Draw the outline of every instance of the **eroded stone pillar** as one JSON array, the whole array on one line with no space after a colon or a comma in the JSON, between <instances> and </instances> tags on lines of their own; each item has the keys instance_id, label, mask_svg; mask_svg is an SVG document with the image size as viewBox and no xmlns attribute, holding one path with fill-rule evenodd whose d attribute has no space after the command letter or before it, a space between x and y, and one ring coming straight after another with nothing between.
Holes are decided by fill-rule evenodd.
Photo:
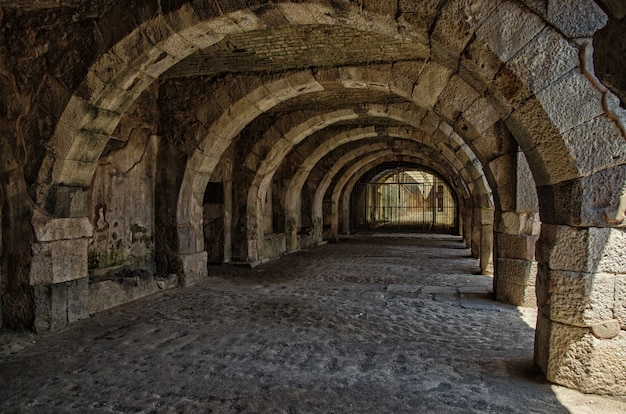
<instances>
[{"instance_id":1,"label":"eroded stone pillar","mask_svg":"<svg viewBox=\"0 0 626 414\"><path fill-rule=\"evenodd\" d=\"M535 360L550 381L588 393L626 395L626 256L623 251L626 244L626 228L577 228L568 226L543 224L537 247L537 257L539 264L537 279L537 296L539 309L535 342Z\"/></svg>"},{"instance_id":2,"label":"eroded stone pillar","mask_svg":"<svg viewBox=\"0 0 626 414\"><path fill-rule=\"evenodd\" d=\"M472 209L466 206L462 211L462 226L459 226L462 230L465 241L467 247L471 249L472 245L472 228L473 224L472 215Z\"/></svg>"},{"instance_id":3,"label":"eroded stone pillar","mask_svg":"<svg viewBox=\"0 0 626 414\"><path fill-rule=\"evenodd\" d=\"M535 283L537 271L537 264L535 258L535 244L538 238L541 225L538 213L526 212L505 212L501 214L496 233L496 245L497 257L495 266L494 290L497 300L520 306L533 307L537 306L535 291Z\"/></svg>"},{"instance_id":4,"label":"eroded stone pillar","mask_svg":"<svg viewBox=\"0 0 626 414\"><path fill-rule=\"evenodd\" d=\"M485 275L492 275L494 271L493 262L493 233L494 213L494 209L481 209L481 217L480 224L481 222L480 243L480 253L479 257L480 263L481 273Z\"/></svg>"},{"instance_id":5,"label":"eroded stone pillar","mask_svg":"<svg viewBox=\"0 0 626 414\"><path fill-rule=\"evenodd\" d=\"M30 271L30 284L33 288L36 303L34 327L37 332L51 332L59 330L76 321L88 317L88 301L89 293L88 270L88 246L89 240L93 235L93 228L88 218L60 218L52 219L36 216L32 219L32 223L35 234L35 241L31 244L32 260Z\"/></svg>"},{"instance_id":6,"label":"eroded stone pillar","mask_svg":"<svg viewBox=\"0 0 626 414\"><path fill-rule=\"evenodd\" d=\"M208 277L208 271L207 266L208 258L206 250L201 252L186 254L179 254L178 256L182 269L182 283L185 285L191 285L200 281Z\"/></svg>"}]
</instances>

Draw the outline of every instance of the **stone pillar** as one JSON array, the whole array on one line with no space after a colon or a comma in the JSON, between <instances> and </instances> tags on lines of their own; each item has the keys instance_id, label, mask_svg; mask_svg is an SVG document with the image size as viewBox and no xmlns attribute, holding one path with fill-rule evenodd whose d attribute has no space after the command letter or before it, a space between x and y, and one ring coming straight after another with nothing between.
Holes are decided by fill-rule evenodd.
<instances>
[{"instance_id":1,"label":"stone pillar","mask_svg":"<svg viewBox=\"0 0 626 414\"><path fill-rule=\"evenodd\" d=\"M35 241L31 244L32 260L30 271L30 284L33 288L36 306L35 313L34 328L38 333L57 331L78 320L88 317L88 300L89 294L88 271L88 243L93 234L93 228L88 218L62 218L52 219L36 216L32 219L32 223L35 234Z\"/></svg>"},{"instance_id":2,"label":"stone pillar","mask_svg":"<svg viewBox=\"0 0 626 414\"><path fill-rule=\"evenodd\" d=\"M182 284L186 286L194 284L208 277L208 267L207 269L208 256L206 251L201 251L201 252L186 254L178 254L182 270Z\"/></svg>"},{"instance_id":3,"label":"stone pillar","mask_svg":"<svg viewBox=\"0 0 626 414\"><path fill-rule=\"evenodd\" d=\"M621 395L626 394L626 257L623 250L626 245L626 228L578 228L560 225L543 224L537 246L537 257L539 264L537 279L537 296L539 309L535 342L535 360L550 381L588 393Z\"/></svg>"},{"instance_id":4,"label":"stone pillar","mask_svg":"<svg viewBox=\"0 0 626 414\"><path fill-rule=\"evenodd\" d=\"M286 247L287 251L294 251L300 249L297 232L299 228L298 223L298 219L295 213L290 211L286 211L285 227L285 231Z\"/></svg>"},{"instance_id":5,"label":"stone pillar","mask_svg":"<svg viewBox=\"0 0 626 414\"><path fill-rule=\"evenodd\" d=\"M494 213L494 209L481 209L481 222L480 245L480 254L479 258L480 262L481 273L485 275L492 275L494 270L493 265L493 233Z\"/></svg>"},{"instance_id":6,"label":"stone pillar","mask_svg":"<svg viewBox=\"0 0 626 414\"><path fill-rule=\"evenodd\" d=\"M536 307L537 303L535 292L535 281L537 270L537 264L535 260L535 244L538 238L541 225L538 213L504 212L501 216L497 227L496 242L497 259L495 265L494 290L497 300L519 306Z\"/></svg>"},{"instance_id":7,"label":"stone pillar","mask_svg":"<svg viewBox=\"0 0 626 414\"><path fill-rule=\"evenodd\" d=\"M462 227L463 236L465 240L467 248L471 249L472 245L472 228L473 224L472 215L472 209L466 206L462 211L462 214L459 216L462 216Z\"/></svg>"},{"instance_id":8,"label":"stone pillar","mask_svg":"<svg viewBox=\"0 0 626 414\"><path fill-rule=\"evenodd\" d=\"M482 227L481 222L482 210L479 208L474 208L472 212L472 217L471 236L470 238L471 242L470 246L472 258L480 259L480 252Z\"/></svg>"}]
</instances>

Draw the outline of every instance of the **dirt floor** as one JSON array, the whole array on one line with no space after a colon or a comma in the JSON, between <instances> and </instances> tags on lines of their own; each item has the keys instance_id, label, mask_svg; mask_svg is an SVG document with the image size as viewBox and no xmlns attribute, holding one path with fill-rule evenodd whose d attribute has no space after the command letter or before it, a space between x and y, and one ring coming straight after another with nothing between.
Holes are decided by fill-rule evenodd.
<instances>
[{"instance_id":1,"label":"dirt floor","mask_svg":"<svg viewBox=\"0 0 626 414\"><path fill-rule=\"evenodd\" d=\"M497 303L491 299L492 278L476 274L479 267L459 238L448 236L418 236L414 237L351 237L338 243L301 251L252 269L227 265L211 267L209 279L191 287L172 290L81 321L63 332L45 336L5 332L0 335L0 413L108 413L115 412L176 413L570 413L626 413L626 399L586 395L548 384L532 363L535 311Z\"/></svg>"}]
</instances>

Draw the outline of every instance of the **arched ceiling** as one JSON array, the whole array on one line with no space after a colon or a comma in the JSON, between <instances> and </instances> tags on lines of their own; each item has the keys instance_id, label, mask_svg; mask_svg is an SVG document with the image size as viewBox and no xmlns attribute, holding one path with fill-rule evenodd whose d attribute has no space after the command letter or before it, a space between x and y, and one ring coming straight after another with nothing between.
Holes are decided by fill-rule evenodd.
<instances>
[{"instance_id":1,"label":"arched ceiling","mask_svg":"<svg viewBox=\"0 0 626 414\"><path fill-rule=\"evenodd\" d=\"M353 111L332 128L343 126L402 127L404 120L360 117L363 105L403 105L409 102L419 108L415 113L424 130L436 140L443 134L458 140L468 151L459 153L452 145L444 157L457 164L477 163L495 183L503 174L503 154L516 151L508 144L501 148L503 134L524 149L537 185L548 187L608 171L624 163L623 130L618 109L606 104L608 93L595 78L592 65L585 61L591 36L607 22L607 16L592 1L573 8L533 1L443 0L425 5L381 1L317 3L238 4L220 0L211 3L190 1L152 3L134 0L130 6L109 5L94 9L93 21L94 51L72 42L64 52L76 59L60 64L44 81L36 102L56 118L53 136L45 144L46 156L35 160L39 173L36 194L39 204L50 205L50 198L68 197L88 187L102 152L120 120L142 92L152 88L176 91L182 96L170 109L183 108L196 124L175 131L189 148L179 200L198 198L224 151L244 132L251 132L253 125L273 125L276 119L322 108ZM602 121L604 150L588 160L583 149L595 125ZM196 207L178 207L179 219L186 223L187 212ZM80 211L52 211L54 215L81 215ZM192 90L205 90L205 104ZM84 22L86 11L80 8L76 20ZM167 128L176 128L177 119L169 118ZM289 129L287 120L279 129ZM618 180L610 186L623 186Z\"/></svg>"},{"instance_id":2,"label":"arched ceiling","mask_svg":"<svg viewBox=\"0 0 626 414\"><path fill-rule=\"evenodd\" d=\"M300 26L292 26L284 17L277 17L282 20L270 28L242 33L231 34L212 46L196 51L164 73L164 77L196 76L203 75L213 76L223 73L257 72L278 72L286 70L316 67L333 67L363 64L406 61L429 58L429 51L427 46L416 42L411 39L397 36L393 38L383 34L345 26L341 27L317 24L307 24Z\"/></svg>"}]
</instances>

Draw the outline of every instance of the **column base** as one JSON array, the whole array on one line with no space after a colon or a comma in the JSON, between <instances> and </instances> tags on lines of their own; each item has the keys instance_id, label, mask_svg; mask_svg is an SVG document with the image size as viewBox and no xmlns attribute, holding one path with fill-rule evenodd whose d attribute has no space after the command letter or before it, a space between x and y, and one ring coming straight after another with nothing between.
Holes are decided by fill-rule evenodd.
<instances>
[{"instance_id":1,"label":"column base","mask_svg":"<svg viewBox=\"0 0 626 414\"><path fill-rule=\"evenodd\" d=\"M578 327L551 321L540 312L538 319L535 349L535 359L537 364L543 371L549 381L586 393L608 395L626 395L626 331L622 329L618 335L611 339L600 339L593 334L590 328Z\"/></svg>"},{"instance_id":2,"label":"column base","mask_svg":"<svg viewBox=\"0 0 626 414\"><path fill-rule=\"evenodd\" d=\"M183 285L187 286L192 285L208 277L207 262L207 251L189 254L179 254L180 262L181 260L183 274L182 277Z\"/></svg>"}]
</instances>

